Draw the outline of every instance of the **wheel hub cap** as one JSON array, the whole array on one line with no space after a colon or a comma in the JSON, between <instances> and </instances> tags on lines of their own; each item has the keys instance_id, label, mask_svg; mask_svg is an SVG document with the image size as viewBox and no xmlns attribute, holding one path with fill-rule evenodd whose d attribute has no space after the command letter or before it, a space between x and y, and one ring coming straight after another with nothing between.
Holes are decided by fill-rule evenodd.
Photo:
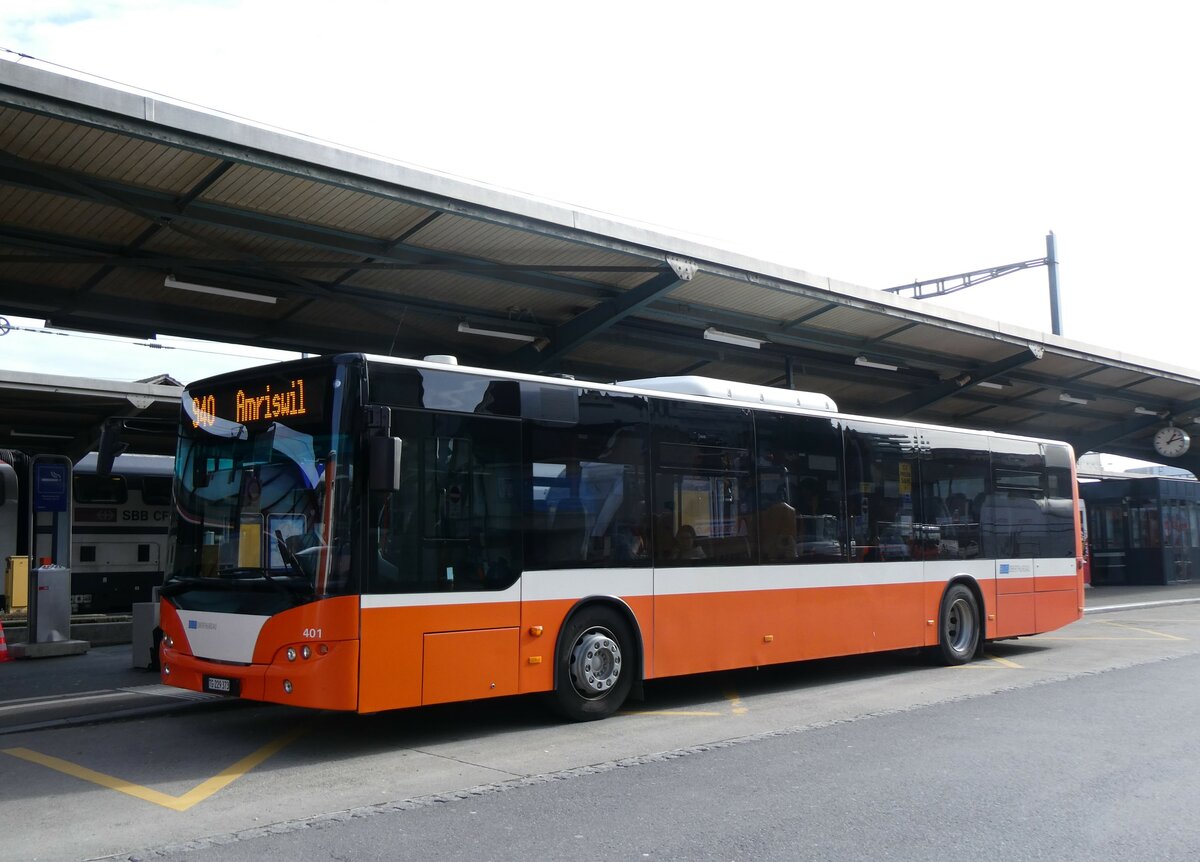
<instances>
[{"instance_id":1,"label":"wheel hub cap","mask_svg":"<svg viewBox=\"0 0 1200 862\"><path fill-rule=\"evenodd\" d=\"M579 637L571 656L571 673L576 688L586 696L597 696L605 693L613 687L620 675L622 658L620 648L609 633L601 631L590 631Z\"/></svg>"}]
</instances>

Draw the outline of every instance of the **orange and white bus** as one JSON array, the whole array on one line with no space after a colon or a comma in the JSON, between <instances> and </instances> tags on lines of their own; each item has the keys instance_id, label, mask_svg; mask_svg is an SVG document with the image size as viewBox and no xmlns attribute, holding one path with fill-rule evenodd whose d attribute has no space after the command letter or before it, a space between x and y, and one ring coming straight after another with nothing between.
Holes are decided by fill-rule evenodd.
<instances>
[{"instance_id":1,"label":"orange and white bus","mask_svg":"<svg viewBox=\"0 0 1200 862\"><path fill-rule=\"evenodd\" d=\"M175 474L172 555L162 593L162 679L173 686L308 707L369 712L524 693L544 692L565 716L581 720L611 715L645 679L921 646L951 665L971 661L989 640L1046 632L1080 618L1083 600L1074 453L1063 443L844 415L825 396L693 377L659 378L608 385L460 367L449 356L408 361L343 355L230 374L193 384L185 393Z\"/></svg>"}]
</instances>

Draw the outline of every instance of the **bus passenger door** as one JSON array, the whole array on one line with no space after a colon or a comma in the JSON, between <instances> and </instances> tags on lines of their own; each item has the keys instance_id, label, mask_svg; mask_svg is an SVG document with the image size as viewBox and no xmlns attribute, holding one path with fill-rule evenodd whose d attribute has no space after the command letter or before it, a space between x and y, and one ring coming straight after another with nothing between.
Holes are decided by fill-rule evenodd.
<instances>
[{"instance_id":1,"label":"bus passenger door","mask_svg":"<svg viewBox=\"0 0 1200 862\"><path fill-rule=\"evenodd\" d=\"M520 421L475 415L393 410L391 434L402 441L400 490L371 494L371 573L363 599L361 711L515 694L517 690L520 605L519 576L522 568L521 437Z\"/></svg>"},{"instance_id":2,"label":"bus passenger door","mask_svg":"<svg viewBox=\"0 0 1200 862\"><path fill-rule=\"evenodd\" d=\"M854 637L855 647L845 652L864 652L911 647L923 644L925 635L924 531L917 486L919 441L909 432L897 426L847 419L845 439L848 518L851 563L846 574L844 595L853 603L842 618L862 621L846 635Z\"/></svg>"},{"instance_id":3,"label":"bus passenger door","mask_svg":"<svg viewBox=\"0 0 1200 862\"><path fill-rule=\"evenodd\" d=\"M978 586L983 606L979 609L985 633L990 635L994 622L996 603L996 564L982 553L981 506L986 499L990 473L990 457L986 437L939 429L922 429L920 445L920 468L922 527L922 547L926 589L925 606L926 620L937 620L946 586L953 581L966 579ZM926 625L926 645L934 645L937 637L936 627Z\"/></svg>"}]
</instances>

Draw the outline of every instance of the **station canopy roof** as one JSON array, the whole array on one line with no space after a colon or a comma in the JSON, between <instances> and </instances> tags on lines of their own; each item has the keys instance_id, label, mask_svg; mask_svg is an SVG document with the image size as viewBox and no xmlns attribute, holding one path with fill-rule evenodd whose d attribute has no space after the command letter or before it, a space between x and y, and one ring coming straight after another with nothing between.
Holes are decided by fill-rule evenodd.
<instances>
[{"instance_id":1,"label":"station canopy roof","mask_svg":"<svg viewBox=\"0 0 1200 862\"><path fill-rule=\"evenodd\" d=\"M87 453L98 449L105 434L111 434L114 455L126 448L132 452L175 455L175 426L179 419L181 384L165 375L132 382L121 382L62 375L25 372L0 369L0 460L4 450L15 450L32 455L43 454L66 455L76 462Z\"/></svg>"},{"instance_id":2,"label":"station canopy roof","mask_svg":"<svg viewBox=\"0 0 1200 862\"><path fill-rule=\"evenodd\" d=\"M165 334L311 352L357 351L402 356L456 354L461 363L606 381L686 373L777 386L824 392L845 411L1068 440L1077 448L1154 459L1149 439L1170 420L1187 429L1200 414L1198 374L1054 335L1000 323L755 259L628 221L481 185L148 95L63 75L23 63L0 61L0 314L42 318L59 327L143 337ZM1199 445L1175 463L1198 472Z\"/></svg>"}]
</instances>

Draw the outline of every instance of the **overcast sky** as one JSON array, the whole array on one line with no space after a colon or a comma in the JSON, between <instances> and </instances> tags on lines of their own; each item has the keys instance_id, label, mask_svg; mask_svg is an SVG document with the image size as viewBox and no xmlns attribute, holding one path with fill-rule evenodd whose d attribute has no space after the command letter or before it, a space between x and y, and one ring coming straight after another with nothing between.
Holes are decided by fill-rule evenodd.
<instances>
[{"instance_id":1,"label":"overcast sky","mask_svg":"<svg viewBox=\"0 0 1200 862\"><path fill-rule=\"evenodd\" d=\"M1042 257L1049 229L1058 235L1065 335L1078 340L1196 370L1197 273L1192 258L1200 226L1197 100L1200 4L1181 2L740 2L441 2L187 2L0 0L0 48L221 111L459 176L704 237L741 251L838 279L877 288ZM0 339L0 366L118 377L166 372L185 380L228 367L229 359L212 354L118 346L116 341L52 336L19 329ZM1035 269L941 300L960 310L1048 332L1047 271Z\"/></svg>"}]
</instances>

